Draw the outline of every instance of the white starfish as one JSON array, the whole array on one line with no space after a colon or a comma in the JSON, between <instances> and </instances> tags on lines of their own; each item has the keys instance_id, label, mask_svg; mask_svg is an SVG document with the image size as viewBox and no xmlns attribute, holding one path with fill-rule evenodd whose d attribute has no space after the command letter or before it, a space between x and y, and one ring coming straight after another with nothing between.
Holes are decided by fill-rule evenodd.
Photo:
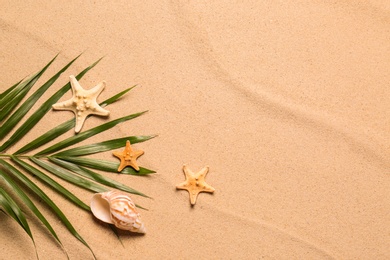
<instances>
[{"instance_id":1,"label":"white starfish","mask_svg":"<svg viewBox=\"0 0 390 260\"><path fill-rule=\"evenodd\" d=\"M75 77L71 74L70 80L73 96L71 99L55 104L51 107L56 110L69 110L75 112L76 121L75 132L79 133L88 115L94 114L92 115L109 116L109 111L102 108L97 102L97 98L105 87L105 81L103 81L93 88L88 90L83 89Z\"/></svg>"}]
</instances>

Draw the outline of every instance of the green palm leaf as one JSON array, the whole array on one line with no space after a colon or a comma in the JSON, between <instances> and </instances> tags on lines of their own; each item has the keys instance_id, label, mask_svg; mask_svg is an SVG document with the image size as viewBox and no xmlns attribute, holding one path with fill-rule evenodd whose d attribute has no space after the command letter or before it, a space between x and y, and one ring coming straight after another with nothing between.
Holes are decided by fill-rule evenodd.
<instances>
[{"instance_id":1,"label":"green palm leaf","mask_svg":"<svg viewBox=\"0 0 390 260\"><path fill-rule=\"evenodd\" d=\"M51 108L51 106L59 100L70 88L70 83L68 83L65 85L40 106L40 108L30 117L27 120L0 148L0 152L2 152L16 142L36 125ZM80 79L102 59L100 59L85 69L79 74L75 78Z\"/></svg>"},{"instance_id":2,"label":"green palm leaf","mask_svg":"<svg viewBox=\"0 0 390 260\"><path fill-rule=\"evenodd\" d=\"M88 178L104 185L124 191L130 193L138 195L145 197L146 197L150 198L144 194L125 185L114 180L104 176L86 168L78 166L78 165L52 157L49 157L49 160L60 166L69 170L86 178Z\"/></svg>"},{"instance_id":3,"label":"green palm leaf","mask_svg":"<svg viewBox=\"0 0 390 260\"><path fill-rule=\"evenodd\" d=\"M82 146L75 148L69 149L55 154L52 156L63 156L68 157L81 156L88 155L101 152L109 151L115 149L122 148L128 139L132 145L133 144L146 141L151 139L157 136L153 136L130 136L122 138L115 139L98 143L87 145Z\"/></svg>"},{"instance_id":4,"label":"green palm leaf","mask_svg":"<svg viewBox=\"0 0 390 260\"><path fill-rule=\"evenodd\" d=\"M2 100L2 98L10 92L14 90L23 80L22 80L18 82L6 90L0 94L0 100Z\"/></svg>"},{"instance_id":5,"label":"green palm leaf","mask_svg":"<svg viewBox=\"0 0 390 260\"><path fill-rule=\"evenodd\" d=\"M1 163L6 166L9 171L12 175L15 178L22 183L30 190L46 203L58 217L65 226L71 233L71 234L81 242L88 248L89 248L92 253L93 254L92 250L82 237L81 237L67 218L64 214L52 200L33 182L25 176L25 175L10 164L2 160L0 160Z\"/></svg>"},{"instance_id":6,"label":"green palm leaf","mask_svg":"<svg viewBox=\"0 0 390 260\"><path fill-rule=\"evenodd\" d=\"M35 244L35 242L29 226L25 216L24 214L17 204L5 190L0 187L0 208L11 217L21 226L30 237L33 243L35 248L36 249ZM35 251L37 255L37 251L35 250Z\"/></svg>"},{"instance_id":7,"label":"green palm leaf","mask_svg":"<svg viewBox=\"0 0 390 260\"><path fill-rule=\"evenodd\" d=\"M56 144L51 146L36 154L36 156L39 156L49 154L55 152L72 145L82 141L102 132L107 130L115 126L120 123L133 119L147 112L148 111L146 111L134 114L117 119L101 125L86 131L73 136L66 139Z\"/></svg>"},{"instance_id":8,"label":"green palm leaf","mask_svg":"<svg viewBox=\"0 0 390 260\"><path fill-rule=\"evenodd\" d=\"M65 180L75 185L79 186L83 188L97 193L102 192L108 191L108 189L89 180L82 178L77 175L73 174L65 169L56 167L53 165L43 161L43 160L32 157L29 159L44 169L59 177L60 178Z\"/></svg>"},{"instance_id":9,"label":"green palm leaf","mask_svg":"<svg viewBox=\"0 0 390 260\"><path fill-rule=\"evenodd\" d=\"M75 126L75 119L71 119L67 121L50 130L44 134L27 144L14 153L17 154L21 154L35 149L53 140L59 136L65 133L71 129ZM131 87L120 93L100 103L100 106L104 107L111 104L116 101L122 96L132 89ZM97 62L96 63L87 68L88 70L92 68ZM81 78L79 73L79 75L75 77L78 79ZM50 110L51 105L51 103L49 107Z\"/></svg>"},{"instance_id":10,"label":"green palm leaf","mask_svg":"<svg viewBox=\"0 0 390 260\"><path fill-rule=\"evenodd\" d=\"M30 228L28 224L25 216L22 211L17 204L4 189L0 188L0 207L10 216L15 219L30 237L33 241L34 241Z\"/></svg>"},{"instance_id":11,"label":"green palm leaf","mask_svg":"<svg viewBox=\"0 0 390 260\"><path fill-rule=\"evenodd\" d=\"M0 100L0 121L4 120L9 113L15 108L26 95L28 92L36 82L39 79L49 66L50 66L57 56L55 56L46 66L27 80L23 82L16 87L6 95Z\"/></svg>"},{"instance_id":12,"label":"green palm leaf","mask_svg":"<svg viewBox=\"0 0 390 260\"><path fill-rule=\"evenodd\" d=\"M44 84L32 95L27 99L11 117L4 123L0 129L0 140L2 140L7 133L16 125L31 108L37 101L45 92L60 76L79 56L78 56L70 62Z\"/></svg>"},{"instance_id":13,"label":"green palm leaf","mask_svg":"<svg viewBox=\"0 0 390 260\"><path fill-rule=\"evenodd\" d=\"M86 167L95 169L114 173L118 173L118 171L119 163L116 163L109 161L97 159L88 158L72 157L57 157L60 159L74 163L78 165L84 166ZM145 175L154 173L156 172L139 166L140 170L136 172L133 168L127 167L120 172L121 174L140 175Z\"/></svg>"},{"instance_id":14,"label":"green palm leaf","mask_svg":"<svg viewBox=\"0 0 390 260\"><path fill-rule=\"evenodd\" d=\"M73 119L71 119L53 128L44 134L30 142L24 146L14 153L16 155L22 154L30 151L42 146L43 145L57 138L71 129L75 126L75 123Z\"/></svg>"},{"instance_id":15,"label":"green palm leaf","mask_svg":"<svg viewBox=\"0 0 390 260\"><path fill-rule=\"evenodd\" d=\"M59 238L53 228L32 201L20 187L13 180L5 171L0 171L0 176L4 181L18 196L29 208L39 219L45 226L61 246L62 246L62 244ZM3 160L0 160L0 162L3 166L5 165Z\"/></svg>"},{"instance_id":16,"label":"green palm leaf","mask_svg":"<svg viewBox=\"0 0 390 260\"><path fill-rule=\"evenodd\" d=\"M117 101L118 100L124 95L135 87L137 86L135 84L133 87L126 89L123 91L106 100L101 103L100 104L101 107L104 107Z\"/></svg>"},{"instance_id":17,"label":"green palm leaf","mask_svg":"<svg viewBox=\"0 0 390 260\"><path fill-rule=\"evenodd\" d=\"M59 193L72 202L76 205L85 210L89 211L90 209L88 205L87 205L72 193L57 182L51 178L43 172L39 170L27 163L15 157L12 157L13 161L15 162L26 171L30 173L31 175L36 177L52 188Z\"/></svg>"},{"instance_id":18,"label":"green palm leaf","mask_svg":"<svg viewBox=\"0 0 390 260\"><path fill-rule=\"evenodd\" d=\"M0 145L0 178L12 191L8 192L0 185L0 210L13 218L24 229L34 242L27 220L18 204L20 200L30 211L47 229L51 235L62 247L62 243L53 228L36 206L28 194L33 194L47 204L70 232L94 254L89 246L76 230L63 213L44 191L35 184L30 178L36 179L43 183L45 187L52 189L80 208L90 212L90 207L49 175L53 175L62 179L70 184L87 190L91 192L104 192L114 188L137 195L150 198L146 195L123 184L96 172L91 169L117 173L118 162L79 157L103 152L124 147L126 140L136 143L143 142L155 137L154 135L144 136L128 136L105 141L97 142L77 147L68 148L112 128L118 124L125 122L143 115L146 111L125 116L111 121L67 138L62 136L75 126L75 119L69 120L62 123L23 146L12 154L5 152L12 146L17 144L19 140L30 132L51 109L52 105L59 101L70 88L70 83L66 84L60 88L50 97L42 102L32 115L26 118L27 113L35 106L43 95L64 72L77 60L78 56L63 67L33 93L27 96L33 86L53 62L57 55L43 68L31 76L15 84L0 94L0 140L5 139L9 132L14 133ZM133 86L122 91L101 103L102 108L117 101L136 86ZM148 175L155 171L141 167L138 172L128 167L121 173L139 175ZM57 138L61 140L33 155L26 155L26 153L39 148ZM100 61L100 59L75 76L79 80ZM19 167L17 168L6 161L11 160ZM22 121L24 122L18 127L16 126Z\"/></svg>"}]
</instances>

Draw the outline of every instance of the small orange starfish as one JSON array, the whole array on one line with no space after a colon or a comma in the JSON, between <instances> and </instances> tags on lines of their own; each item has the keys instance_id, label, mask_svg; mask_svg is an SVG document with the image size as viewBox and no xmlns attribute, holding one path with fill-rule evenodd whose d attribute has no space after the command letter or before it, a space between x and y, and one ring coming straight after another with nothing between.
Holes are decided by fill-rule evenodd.
<instances>
[{"instance_id":1,"label":"small orange starfish","mask_svg":"<svg viewBox=\"0 0 390 260\"><path fill-rule=\"evenodd\" d=\"M176 186L177 189L183 189L188 191L189 192L191 205L195 205L197 197L200 192L207 192L212 193L216 190L205 182L205 177L209 170L208 166L204 167L202 170L195 174L189 169L188 169L186 165L183 166L183 171L185 175L186 179L184 182Z\"/></svg>"},{"instance_id":2,"label":"small orange starfish","mask_svg":"<svg viewBox=\"0 0 390 260\"><path fill-rule=\"evenodd\" d=\"M118 170L118 172L121 172L125 167L129 166L133 167L136 171L140 171L136 161L138 157L144 154L144 151L140 150L136 151L132 150L129 139L128 141L127 139L125 148L126 149L121 152L113 152L113 155L117 157L121 160Z\"/></svg>"}]
</instances>

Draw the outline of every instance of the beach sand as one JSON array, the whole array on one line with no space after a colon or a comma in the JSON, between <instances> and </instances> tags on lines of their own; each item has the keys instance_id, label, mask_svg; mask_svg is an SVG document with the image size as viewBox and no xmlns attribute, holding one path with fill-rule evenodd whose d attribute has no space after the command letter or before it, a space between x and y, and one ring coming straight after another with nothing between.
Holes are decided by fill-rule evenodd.
<instances>
[{"instance_id":1,"label":"beach sand","mask_svg":"<svg viewBox=\"0 0 390 260\"><path fill-rule=\"evenodd\" d=\"M389 1L177 1L66 1L12 1L0 0L0 90L3 91L24 77L39 70L59 52L58 58L35 86L34 90L74 57L83 53L43 97L46 98L68 82L69 75L76 74L104 55L104 59L79 82L87 89L105 79L107 87L99 97L101 101L133 85L138 85L119 101L107 107L111 119L146 110L146 114L99 135L85 143L133 135L159 134L156 138L133 146L146 152L138 161L141 166L155 170L156 174L144 177L103 173L150 196L152 200L133 196L134 201L149 209L140 211L147 230L145 236L122 232L119 241L111 229L48 188L42 185L90 246L98 259L390 259L390 72L390 6ZM0 259L36 259L34 245L24 231L3 213L0 217ZM215 189L214 194L201 193L195 206L191 207L188 192L174 188L185 179L181 168L185 164L196 173L207 165L211 168L205 181ZM65 253L33 215L26 210L40 259L66 259ZM90 251L69 233L41 202L39 207L53 225L71 259L93 259ZM52 111L13 148L11 152L48 129L73 117L73 113ZM93 194L59 180L64 186L88 204ZM107 121L104 117L90 117L84 126L83 131ZM107 152L96 156L101 159L116 161L115 157ZM69 91L60 101L72 97Z\"/></svg>"}]
</instances>

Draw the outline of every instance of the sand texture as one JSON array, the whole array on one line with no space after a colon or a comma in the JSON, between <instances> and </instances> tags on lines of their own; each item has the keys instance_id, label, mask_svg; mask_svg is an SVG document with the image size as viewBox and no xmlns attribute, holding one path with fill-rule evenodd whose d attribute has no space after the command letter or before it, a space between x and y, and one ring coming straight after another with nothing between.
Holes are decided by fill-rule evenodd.
<instances>
[{"instance_id":1,"label":"sand texture","mask_svg":"<svg viewBox=\"0 0 390 260\"><path fill-rule=\"evenodd\" d=\"M132 135L158 134L157 138L132 146L146 152L138 160L139 165L158 171L153 176L143 177L103 173L151 196L153 200L133 196L134 201L149 209L140 211L147 230L147 235L121 234L122 245L109 227L95 220L90 213L80 209L37 181L54 200L94 251L98 259L390 259L390 2L385 0L325 1L46 1L0 1L0 91L4 91L19 80L41 68L59 52L58 58L33 89L34 91L73 58L83 52L82 56L65 72L44 96L45 99L69 81L69 75L78 73L104 55L104 59L79 82L86 88L91 88L105 79L107 87L98 98L102 101L128 87L139 84L122 99L108 107L111 119L146 110L146 114L93 138L90 143ZM4 214L0 214L0 259L36 259L33 243L20 227ZM181 168L185 163L194 173L209 165L206 182L216 189L214 193L201 193L192 208L187 191L175 188L186 179ZM26 210L35 239L40 259L66 259L64 252L33 215ZM71 259L93 259L89 250L73 237L47 208L38 202L39 206L57 231ZM10 149L10 153L44 131L73 117L70 111L52 111L17 145ZM59 180L64 186L88 204L93 194ZM105 118L91 117L85 123L82 132L104 122ZM102 159L120 162L110 153L95 155ZM70 99L70 90L60 101Z\"/></svg>"}]
</instances>

